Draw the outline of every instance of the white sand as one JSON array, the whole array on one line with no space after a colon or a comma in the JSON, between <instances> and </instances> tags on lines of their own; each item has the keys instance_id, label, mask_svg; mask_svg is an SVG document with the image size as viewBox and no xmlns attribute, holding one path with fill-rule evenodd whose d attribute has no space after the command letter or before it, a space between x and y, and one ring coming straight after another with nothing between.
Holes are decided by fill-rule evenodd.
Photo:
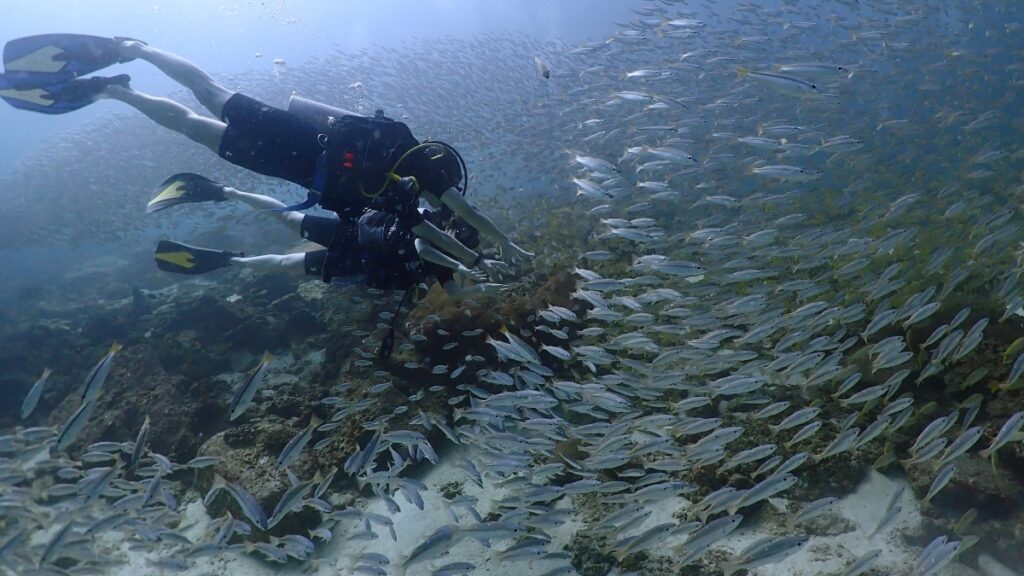
<instances>
[{"instance_id":1,"label":"white sand","mask_svg":"<svg viewBox=\"0 0 1024 576\"><path fill-rule=\"evenodd\" d=\"M891 479L872 470L857 490L840 501L836 512L856 524L856 530L835 536L813 536L807 549L784 562L754 569L755 576L803 576L840 575L855 558L876 547L883 551L875 569L888 574L904 574L921 550L903 545L900 533L915 530L921 521L920 508L908 486L903 495L903 511L894 524L873 538L868 538L882 516L891 496L905 479ZM264 563L251 556L233 553L197 560L185 576L220 574L261 576L275 574L317 575L350 574L354 557L363 552L378 552L386 555L395 563L437 528L454 522L439 493L440 486L452 481L462 481L465 476L449 457L429 471L423 480L431 490L423 494L426 508L421 512L399 494L394 497L403 510L392 517L396 529L397 541L392 540L386 528L374 527L380 538L367 542L348 542L346 536L361 528L355 521L345 520L335 527L333 541L318 548L316 559L307 565L291 563L283 567ZM525 576L542 573L566 561L512 561L503 563L492 557L495 552L508 546L511 542L495 541L490 551L474 540L467 538L458 543L446 557L410 566L408 576L429 575L434 569L451 562L470 562L477 565L475 573L491 576ZM463 493L479 497L478 510L484 516L494 508L493 503L506 495L509 489L486 482L482 490L470 482L463 482ZM658 502L649 518L630 533L635 534L660 523L672 521L674 513L690 505L683 497ZM192 540L200 540L210 521L200 502L190 502L183 512L185 532ZM762 527L745 525L716 546L735 552L768 532ZM130 553L128 564L112 573L116 576L131 576L156 572L145 561L156 554ZM579 523L572 521L546 532L554 539L549 550L560 550L581 527ZM938 576L976 576L977 572L955 563L940 572ZM364 505L367 511L388 515L385 503L376 497ZM1014 576L1012 572L991 562L985 576ZM680 542L670 540L654 546L656 553ZM464 511L458 510L463 527L471 522ZM111 546L127 552L126 544L110 541ZM568 506L563 499L558 506Z\"/></svg>"}]
</instances>

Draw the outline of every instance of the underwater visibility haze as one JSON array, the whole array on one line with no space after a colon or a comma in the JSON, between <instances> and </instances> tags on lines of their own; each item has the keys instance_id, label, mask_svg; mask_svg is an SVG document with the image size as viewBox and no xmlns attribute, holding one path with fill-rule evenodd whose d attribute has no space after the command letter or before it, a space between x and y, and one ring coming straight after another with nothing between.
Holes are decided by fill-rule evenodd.
<instances>
[{"instance_id":1,"label":"underwater visibility haze","mask_svg":"<svg viewBox=\"0 0 1024 576\"><path fill-rule=\"evenodd\" d=\"M43 2L15 9L4 19L0 168L0 575L355 575L1002 576L1024 573L1024 3L998 0L528 1L137 3L124 0L86 9L86 3Z\"/></svg>"}]
</instances>

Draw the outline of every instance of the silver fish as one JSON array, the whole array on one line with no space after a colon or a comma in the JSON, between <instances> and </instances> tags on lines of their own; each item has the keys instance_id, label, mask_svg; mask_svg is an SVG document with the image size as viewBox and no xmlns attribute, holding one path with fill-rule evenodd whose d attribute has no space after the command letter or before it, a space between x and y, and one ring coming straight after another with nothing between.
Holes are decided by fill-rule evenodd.
<instances>
[{"instance_id":1,"label":"silver fish","mask_svg":"<svg viewBox=\"0 0 1024 576\"><path fill-rule=\"evenodd\" d=\"M286 515L295 509L303 498L313 489L314 482L302 482L292 486L283 494L270 518L266 522L266 529L272 528Z\"/></svg>"},{"instance_id":2,"label":"silver fish","mask_svg":"<svg viewBox=\"0 0 1024 576\"><path fill-rule=\"evenodd\" d=\"M230 420L235 420L245 411L253 399L266 374L267 369L273 357L269 352L265 352L259 364L254 371L237 390L229 406Z\"/></svg>"},{"instance_id":3,"label":"silver fish","mask_svg":"<svg viewBox=\"0 0 1024 576\"><path fill-rule=\"evenodd\" d=\"M20 412L20 416L22 420L26 419L32 412L35 408L44 390L45 385L52 371L50 368L44 368L42 375L36 381L32 386L22 403Z\"/></svg>"},{"instance_id":4,"label":"silver fish","mask_svg":"<svg viewBox=\"0 0 1024 576\"><path fill-rule=\"evenodd\" d=\"M308 426L291 438L282 450L277 459L275 467L279 470L283 470L295 460L309 441L315 429L323 422L316 414L312 414Z\"/></svg>"},{"instance_id":5,"label":"silver fish","mask_svg":"<svg viewBox=\"0 0 1024 576\"><path fill-rule=\"evenodd\" d=\"M107 354L93 367L86 379L81 398L82 404L92 402L98 394L109 373L116 355L122 348L121 344L115 342L111 347Z\"/></svg>"},{"instance_id":6,"label":"silver fish","mask_svg":"<svg viewBox=\"0 0 1024 576\"><path fill-rule=\"evenodd\" d=\"M809 541L809 537L804 535L777 537L766 537L754 542L734 557L721 566L724 576L729 576L734 572L741 569L750 569L782 561L804 549Z\"/></svg>"}]
</instances>

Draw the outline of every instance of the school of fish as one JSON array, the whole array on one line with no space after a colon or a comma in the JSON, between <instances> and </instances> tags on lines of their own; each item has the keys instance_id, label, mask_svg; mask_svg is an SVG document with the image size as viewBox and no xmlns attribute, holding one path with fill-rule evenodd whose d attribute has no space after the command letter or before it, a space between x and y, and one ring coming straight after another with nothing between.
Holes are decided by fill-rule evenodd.
<instances>
[{"instance_id":1,"label":"school of fish","mask_svg":"<svg viewBox=\"0 0 1024 576\"><path fill-rule=\"evenodd\" d=\"M1024 235L1021 231L1024 85L1024 4L990 1L872 0L718 6L665 1L644 3L605 40L565 47L507 35L433 42L428 64L403 60L413 48L349 55L342 72L317 63L320 74L297 80L307 94L337 101L338 77L348 77L346 98L364 98L464 150L482 204L499 207L543 267L555 267L571 251L575 288L567 305L552 304L498 333L466 332L481 345L457 365L422 360L424 388L382 417L362 422L366 439L344 462L304 479L288 467L306 450L316 450L375 403L340 387L321 403L334 413L325 419L311 413L272 465L290 481L274 510L264 510L246 487L216 476L209 491L197 493L191 480L219 463L213 456L178 463L148 449L150 416L135 437L76 444L122 346L115 343L85 378L77 411L58 427L25 426L0 435L0 574L105 574L126 562L111 551L113 539L147 555L150 573L189 573L205 558L244 553L281 565L323 562L322 549L339 540L353 551L331 561L334 573L367 575L576 574L579 567L556 531L593 538L599 551L621 565L638 554L665 558L671 574L692 565L727 575L790 561L830 538L809 532L806 523L833 514L844 493L823 493L802 479L809 469L871 450L881 455L867 466L929 478L926 504L942 493L965 458L997 459L1024 439L1024 411L992 417L988 404L1002 394L1020 398L1024 339L997 340L994 331L1024 337ZM453 462L463 483L504 490L486 509L470 494L442 499L451 513L396 555L372 551L372 542L397 538L395 515L443 498L417 477L441 461ZM844 559L841 574L942 575L977 542L966 520L963 533L932 535L911 565L888 565L878 549ZM224 401L234 422L260 401L260 384L276 360L268 352ZM776 531L724 555L713 553L738 530L758 527L761 509L788 502ZM881 540L899 529L906 495L899 489L862 534ZM217 498L230 509L199 532L184 523L186 507L210 505ZM311 508L321 521L302 534L268 535L284 518ZM999 361L962 375L963 385L944 396L947 376L993 348ZM19 416L31 418L51 372L48 368L27 391ZM448 394L449 413L423 412L416 404L426 394ZM555 244L548 213L565 219L569 245ZM487 551L486 568L459 556L467 547ZM32 217L1 235L31 237ZM363 496L340 507L331 494L356 490ZM384 503L387 515L360 507L370 496ZM405 429L392 426L401 414L412 415ZM450 99L440 81L460 86ZM132 215L123 231L144 226Z\"/></svg>"}]
</instances>

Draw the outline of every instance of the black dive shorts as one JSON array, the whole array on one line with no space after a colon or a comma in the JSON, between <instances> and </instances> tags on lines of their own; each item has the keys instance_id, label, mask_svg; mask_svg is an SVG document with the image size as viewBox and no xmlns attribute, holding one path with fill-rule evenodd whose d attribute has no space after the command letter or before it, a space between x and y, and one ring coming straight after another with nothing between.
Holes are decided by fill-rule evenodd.
<instances>
[{"instance_id":1,"label":"black dive shorts","mask_svg":"<svg viewBox=\"0 0 1024 576\"><path fill-rule=\"evenodd\" d=\"M362 273L361 260L359 256L357 230L354 223L341 221L335 218L305 215L301 224L300 233L303 238L325 247L327 249L307 252L305 256L305 274L321 278L325 282L330 282L333 277L353 277Z\"/></svg>"},{"instance_id":2,"label":"black dive shorts","mask_svg":"<svg viewBox=\"0 0 1024 576\"><path fill-rule=\"evenodd\" d=\"M318 141L319 131L314 125L287 111L269 106L257 100L237 92L225 103L222 113L222 119L227 125L220 146L219 155L233 164L264 175L285 179L306 188L311 186L315 173L317 160L323 150Z\"/></svg>"}]
</instances>

